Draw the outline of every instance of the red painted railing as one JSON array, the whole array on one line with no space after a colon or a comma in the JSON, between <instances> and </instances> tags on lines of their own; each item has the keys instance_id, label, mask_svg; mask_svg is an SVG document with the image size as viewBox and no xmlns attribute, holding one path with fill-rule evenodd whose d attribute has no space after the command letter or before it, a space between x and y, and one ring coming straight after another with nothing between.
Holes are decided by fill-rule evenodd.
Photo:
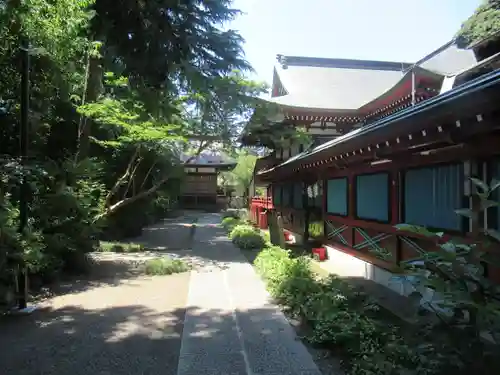
<instances>
[{"instance_id":1,"label":"red painted railing","mask_svg":"<svg viewBox=\"0 0 500 375\"><path fill-rule=\"evenodd\" d=\"M262 229L267 229L268 225L267 222L266 209L272 209L273 207L272 201L271 197L252 197L250 205L250 219L253 223L257 225Z\"/></svg>"},{"instance_id":2,"label":"red painted railing","mask_svg":"<svg viewBox=\"0 0 500 375\"><path fill-rule=\"evenodd\" d=\"M273 206L271 197L253 197L251 201L251 206L261 207L268 208L273 208Z\"/></svg>"}]
</instances>

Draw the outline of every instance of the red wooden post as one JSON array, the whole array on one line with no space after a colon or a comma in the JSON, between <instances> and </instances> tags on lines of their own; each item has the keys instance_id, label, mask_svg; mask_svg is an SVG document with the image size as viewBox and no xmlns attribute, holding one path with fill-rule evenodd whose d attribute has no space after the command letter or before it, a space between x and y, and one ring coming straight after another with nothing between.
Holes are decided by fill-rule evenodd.
<instances>
[{"instance_id":1,"label":"red wooden post","mask_svg":"<svg viewBox=\"0 0 500 375\"><path fill-rule=\"evenodd\" d=\"M349 173L348 178L348 217L352 219L356 218L355 201L355 177L353 173Z\"/></svg>"}]
</instances>

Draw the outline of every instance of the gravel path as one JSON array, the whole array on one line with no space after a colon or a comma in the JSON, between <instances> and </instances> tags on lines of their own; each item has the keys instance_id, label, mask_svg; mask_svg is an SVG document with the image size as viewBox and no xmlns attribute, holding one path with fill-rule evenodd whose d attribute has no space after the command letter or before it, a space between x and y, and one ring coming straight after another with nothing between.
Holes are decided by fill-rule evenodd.
<instances>
[{"instance_id":1,"label":"gravel path","mask_svg":"<svg viewBox=\"0 0 500 375\"><path fill-rule=\"evenodd\" d=\"M91 277L60 285L61 294L40 304L38 309L31 316L3 318L0 322L0 375L7 375L176 375L190 274L186 273L168 276L146 277L141 275L130 259L144 260L162 253L152 252L148 254L95 254L97 264ZM161 241L163 245L179 250L188 235L188 228L183 226L167 227L174 221L170 219L165 221L168 226L156 225L140 239L147 242L149 236L153 245Z\"/></svg>"}]
</instances>

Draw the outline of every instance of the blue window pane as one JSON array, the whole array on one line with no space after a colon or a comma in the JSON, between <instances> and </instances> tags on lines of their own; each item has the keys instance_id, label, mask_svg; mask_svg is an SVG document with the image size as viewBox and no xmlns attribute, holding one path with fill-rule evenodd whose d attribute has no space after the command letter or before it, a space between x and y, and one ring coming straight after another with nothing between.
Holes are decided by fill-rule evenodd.
<instances>
[{"instance_id":1,"label":"blue window pane","mask_svg":"<svg viewBox=\"0 0 500 375\"><path fill-rule=\"evenodd\" d=\"M332 214L343 215L347 215L347 201L348 197L347 192L348 185L347 178L339 178L335 179L331 179L327 181L327 212Z\"/></svg>"},{"instance_id":2,"label":"blue window pane","mask_svg":"<svg viewBox=\"0 0 500 375\"><path fill-rule=\"evenodd\" d=\"M379 174L361 175L356 177L356 207L357 217L363 219L383 221L389 221L389 175L386 173L377 173Z\"/></svg>"},{"instance_id":3,"label":"blue window pane","mask_svg":"<svg viewBox=\"0 0 500 375\"><path fill-rule=\"evenodd\" d=\"M455 213L455 210L462 207L464 181L463 164L454 164L441 166L408 170L405 174L404 179L404 219L405 223L437 228L456 230L461 230L461 217Z\"/></svg>"}]
</instances>

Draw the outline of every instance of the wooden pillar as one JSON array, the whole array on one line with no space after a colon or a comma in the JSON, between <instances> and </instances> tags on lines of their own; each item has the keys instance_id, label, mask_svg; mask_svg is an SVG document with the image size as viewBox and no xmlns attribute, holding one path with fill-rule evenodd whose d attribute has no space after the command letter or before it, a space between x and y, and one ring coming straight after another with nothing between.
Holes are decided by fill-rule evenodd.
<instances>
[{"instance_id":1,"label":"wooden pillar","mask_svg":"<svg viewBox=\"0 0 500 375\"><path fill-rule=\"evenodd\" d=\"M321 183L322 185L322 219L323 223L324 223L326 219L327 209L327 179L323 179ZM319 174L318 176L318 180L320 178Z\"/></svg>"},{"instance_id":2,"label":"wooden pillar","mask_svg":"<svg viewBox=\"0 0 500 375\"><path fill-rule=\"evenodd\" d=\"M390 194L391 216L391 224L394 225L401 223L402 218L400 218L400 178L400 174L398 169L392 169L390 176Z\"/></svg>"},{"instance_id":3,"label":"wooden pillar","mask_svg":"<svg viewBox=\"0 0 500 375\"><path fill-rule=\"evenodd\" d=\"M355 190L355 183L356 178L354 174L350 173L348 176L348 217L352 219L356 218L356 209Z\"/></svg>"},{"instance_id":4,"label":"wooden pillar","mask_svg":"<svg viewBox=\"0 0 500 375\"><path fill-rule=\"evenodd\" d=\"M304 215L304 223L303 242L306 246L307 245L309 238L309 227L310 215L308 197L308 191L307 193L308 184L305 182L303 182L302 199Z\"/></svg>"}]
</instances>

